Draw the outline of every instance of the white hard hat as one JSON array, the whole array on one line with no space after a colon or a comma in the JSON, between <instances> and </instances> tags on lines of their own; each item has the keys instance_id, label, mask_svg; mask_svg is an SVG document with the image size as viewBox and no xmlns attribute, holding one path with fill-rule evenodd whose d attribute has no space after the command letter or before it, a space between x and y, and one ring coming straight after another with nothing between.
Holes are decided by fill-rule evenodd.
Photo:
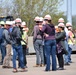
<instances>
[{"instance_id":1,"label":"white hard hat","mask_svg":"<svg viewBox=\"0 0 76 75\"><path fill-rule=\"evenodd\" d=\"M40 21L43 21L43 17L40 17Z\"/></svg>"},{"instance_id":2,"label":"white hard hat","mask_svg":"<svg viewBox=\"0 0 76 75\"><path fill-rule=\"evenodd\" d=\"M73 25L69 22L66 23L67 28L68 26L72 26Z\"/></svg>"},{"instance_id":3,"label":"white hard hat","mask_svg":"<svg viewBox=\"0 0 76 75\"><path fill-rule=\"evenodd\" d=\"M17 18L16 17L15 22L21 22L23 21L19 18Z\"/></svg>"},{"instance_id":4,"label":"white hard hat","mask_svg":"<svg viewBox=\"0 0 76 75\"><path fill-rule=\"evenodd\" d=\"M64 23L60 23L59 22L58 27L65 27Z\"/></svg>"},{"instance_id":5,"label":"white hard hat","mask_svg":"<svg viewBox=\"0 0 76 75\"><path fill-rule=\"evenodd\" d=\"M45 15L44 19L51 20L51 16L49 15Z\"/></svg>"},{"instance_id":6,"label":"white hard hat","mask_svg":"<svg viewBox=\"0 0 76 75\"><path fill-rule=\"evenodd\" d=\"M25 27L26 24L23 20L21 27Z\"/></svg>"},{"instance_id":7,"label":"white hard hat","mask_svg":"<svg viewBox=\"0 0 76 75\"><path fill-rule=\"evenodd\" d=\"M11 21L12 25L15 24L15 21Z\"/></svg>"},{"instance_id":8,"label":"white hard hat","mask_svg":"<svg viewBox=\"0 0 76 75\"><path fill-rule=\"evenodd\" d=\"M6 21L6 23L4 24L8 25L12 25L12 22L10 21Z\"/></svg>"},{"instance_id":9,"label":"white hard hat","mask_svg":"<svg viewBox=\"0 0 76 75\"><path fill-rule=\"evenodd\" d=\"M34 20L35 21L39 21L40 20L39 16L36 16Z\"/></svg>"},{"instance_id":10,"label":"white hard hat","mask_svg":"<svg viewBox=\"0 0 76 75\"><path fill-rule=\"evenodd\" d=\"M26 21L25 23L23 20L22 25L26 25Z\"/></svg>"},{"instance_id":11,"label":"white hard hat","mask_svg":"<svg viewBox=\"0 0 76 75\"><path fill-rule=\"evenodd\" d=\"M3 21L1 21L0 24L3 25L6 23Z\"/></svg>"},{"instance_id":12,"label":"white hard hat","mask_svg":"<svg viewBox=\"0 0 76 75\"><path fill-rule=\"evenodd\" d=\"M64 19L63 18L59 18L58 22L63 23L64 21Z\"/></svg>"}]
</instances>

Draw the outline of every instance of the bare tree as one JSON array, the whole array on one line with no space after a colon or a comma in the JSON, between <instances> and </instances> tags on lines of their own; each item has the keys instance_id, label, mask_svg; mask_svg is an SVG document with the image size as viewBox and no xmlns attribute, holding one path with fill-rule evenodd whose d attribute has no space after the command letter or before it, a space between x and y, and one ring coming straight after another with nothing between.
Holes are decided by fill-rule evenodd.
<instances>
[{"instance_id":1,"label":"bare tree","mask_svg":"<svg viewBox=\"0 0 76 75\"><path fill-rule=\"evenodd\" d=\"M7 0L9 1L5 0L1 0L4 1L5 5L4 3L4 11L6 12L3 12L7 15L9 15L9 14L14 16L16 19L16 17L20 17L22 20L26 21L28 26L30 29L31 30L32 29L34 24L32 23L34 23L33 20L35 17L36 16L42 16L42 17L47 14L50 14L51 16L58 13L59 11L58 12L58 7L61 3L62 5L63 0Z\"/></svg>"}]
</instances>

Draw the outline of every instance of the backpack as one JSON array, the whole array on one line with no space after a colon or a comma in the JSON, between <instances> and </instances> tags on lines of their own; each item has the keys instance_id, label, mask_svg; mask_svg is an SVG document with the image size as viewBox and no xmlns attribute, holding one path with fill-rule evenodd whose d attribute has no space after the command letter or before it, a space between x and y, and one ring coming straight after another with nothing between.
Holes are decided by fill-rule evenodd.
<instances>
[{"instance_id":1,"label":"backpack","mask_svg":"<svg viewBox=\"0 0 76 75\"><path fill-rule=\"evenodd\" d=\"M5 29L1 28L0 29L0 43L2 43L3 39L3 30Z\"/></svg>"}]
</instances>

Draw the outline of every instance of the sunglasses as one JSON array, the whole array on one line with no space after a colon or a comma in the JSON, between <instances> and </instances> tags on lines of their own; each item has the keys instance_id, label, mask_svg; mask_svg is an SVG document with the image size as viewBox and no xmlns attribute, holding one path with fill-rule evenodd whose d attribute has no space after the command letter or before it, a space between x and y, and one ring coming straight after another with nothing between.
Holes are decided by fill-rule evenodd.
<instances>
[{"instance_id":1,"label":"sunglasses","mask_svg":"<svg viewBox=\"0 0 76 75\"><path fill-rule=\"evenodd\" d=\"M48 21L48 19L44 19L44 21Z\"/></svg>"},{"instance_id":2,"label":"sunglasses","mask_svg":"<svg viewBox=\"0 0 76 75\"><path fill-rule=\"evenodd\" d=\"M14 24L21 24L21 22L17 22Z\"/></svg>"}]
</instances>

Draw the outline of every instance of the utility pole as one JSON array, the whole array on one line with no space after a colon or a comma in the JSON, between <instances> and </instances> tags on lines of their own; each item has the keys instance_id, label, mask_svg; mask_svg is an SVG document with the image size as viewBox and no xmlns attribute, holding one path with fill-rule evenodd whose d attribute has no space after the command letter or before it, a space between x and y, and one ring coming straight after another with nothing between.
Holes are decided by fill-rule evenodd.
<instances>
[{"instance_id":1,"label":"utility pole","mask_svg":"<svg viewBox=\"0 0 76 75\"><path fill-rule=\"evenodd\" d=\"M67 0L67 21L71 23L72 25L72 0Z\"/></svg>"}]
</instances>

